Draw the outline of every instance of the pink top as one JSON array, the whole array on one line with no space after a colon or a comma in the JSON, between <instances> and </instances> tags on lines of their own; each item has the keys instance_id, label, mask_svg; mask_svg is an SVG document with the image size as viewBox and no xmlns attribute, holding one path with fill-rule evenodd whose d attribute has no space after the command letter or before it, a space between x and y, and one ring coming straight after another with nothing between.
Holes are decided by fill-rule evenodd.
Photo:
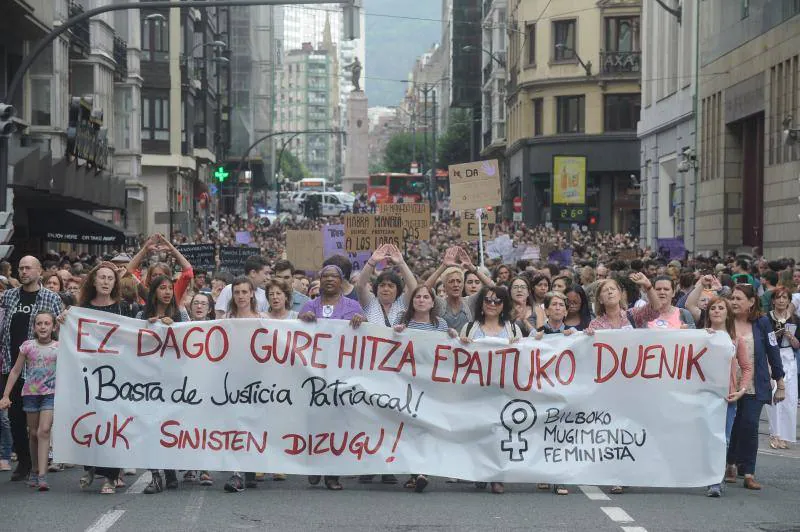
<instances>
[{"instance_id":1,"label":"pink top","mask_svg":"<svg viewBox=\"0 0 800 532\"><path fill-rule=\"evenodd\" d=\"M750 355L747 348L744 337L738 337L735 341L735 355L731 362L731 368L729 386L729 393L733 393L741 389L745 388L749 389L753 381L753 366ZM741 369L741 375L738 374ZM737 376L738 378L738 387L737 384Z\"/></svg>"},{"instance_id":2,"label":"pink top","mask_svg":"<svg viewBox=\"0 0 800 532\"><path fill-rule=\"evenodd\" d=\"M623 314L623 325L620 329L632 328L635 324L635 328L643 328L648 321L656 319L660 314L659 310L648 304L641 307L631 309ZM607 314L594 318L587 327L596 330L603 330L616 329L609 319ZM633 319L633 325L628 318L628 311Z\"/></svg>"},{"instance_id":3,"label":"pink top","mask_svg":"<svg viewBox=\"0 0 800 532\"><path fill-rule=\"evenodd\" d=\"M655 320L648 321L647 328L652 329L681 329L682 327L681 317L679 308L673 308L673 311L666 317L658 316Z\"/></svg>"}]
</instances>

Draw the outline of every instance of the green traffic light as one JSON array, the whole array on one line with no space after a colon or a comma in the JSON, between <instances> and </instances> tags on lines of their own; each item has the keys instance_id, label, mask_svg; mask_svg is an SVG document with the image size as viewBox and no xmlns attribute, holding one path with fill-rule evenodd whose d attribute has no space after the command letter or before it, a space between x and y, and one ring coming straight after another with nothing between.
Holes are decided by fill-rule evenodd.
<instances>
[{"instance_id":1,"label":"green traffic light","mask_svg":"<svg viewBox=\"0 0 800 532\"><path fill-rule=\"evenodd\" d=\"M218 167L213 174L217 181L221 183L225 181L230 175L230 173L224 168L226 167Z\"/></svg>"}]
</instances>

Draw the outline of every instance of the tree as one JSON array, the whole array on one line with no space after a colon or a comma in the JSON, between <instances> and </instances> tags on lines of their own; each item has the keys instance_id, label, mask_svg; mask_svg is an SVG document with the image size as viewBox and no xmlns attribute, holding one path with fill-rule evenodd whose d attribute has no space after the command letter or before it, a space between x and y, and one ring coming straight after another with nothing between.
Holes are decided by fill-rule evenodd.
<instances>
[{"instance_id":1,"label":"tree","mask_svg":"<svg viewBox=\"0 0 800 532\"><path fill-rule=\"evenodd\" d=\"M295 182L305 178L309 178L311 175L309 171L301 161L292 153L287 148L283 151L280 162L280 169L285 179Z\"/></svg>"},{"instance_id":2,"label":"tree","mask_svg":"<svg viewBox=\"0 0 800 532\"><path fill-rule=\"evenodd\" d=\"M471 152L470 148L471 140L471 114L465 110L459 110L453 112L450 117L450 122L447 130L441 137L438 142L438 168L447 168L449 165L470 162L471 158Z\"/></svg>"},{"instance_id":3,"label":"tree","mask_svg":"<svg viewBox=\"0 0 800 532\"><path fill-rule=\"evenodd\" d=\"M388 141L384 154L383 166L387 172L395 172L406 173L410 171L411 162L417 161L421 166L426 161L425 154L425 138L424 133L418 132L416 134L403 132L396 134ZM428 137L428 149L432 152L432 136ZM414 145L416 142L416 150Z\"/></svg>"}]
</instances>

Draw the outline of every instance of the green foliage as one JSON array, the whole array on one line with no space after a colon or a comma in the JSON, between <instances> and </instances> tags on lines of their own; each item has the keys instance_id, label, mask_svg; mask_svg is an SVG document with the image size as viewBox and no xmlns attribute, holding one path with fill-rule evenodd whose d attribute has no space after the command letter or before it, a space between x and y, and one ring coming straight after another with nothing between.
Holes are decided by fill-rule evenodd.
<instances>
[{"instance_id":1,"label":"green foliage","mask_svg":"<svg viewBox=\"0 0 800 532\"><path fill-rule=\"evenodd\" d=\"M454 110L449 117L449 122L447 131L443 134L437 143L438 153L438 168L442 168L446 169L449 165L470 162L471 158L470 147L471 136L470 129L471 114L465 110Z\"/></svg>"},{"instance_id":2,"label":"green foliage","mask_svg":"<svg viewBox=\"0 0 800 532\"><path fill-rule=\"evenodd\" d=\"M389 140L385 149L383 163L384 171L391 172L409 172L412 161L418 162L423 167L426 160L425 153L425 137L424 133L419 132L415 134L405 132L396 134ZM429 160L432 159L432 147L433 139L431 134L428 137Z\"/></svg>"},{"instance_id":3,"label":"green foliage","mask_svg":"<svg viewBox=\"0 0 800 532\"><path fill-rule=\"evenodd\" d=\"M280 162L280 169L285 179L295 182L305 178L312 177L309 171L305 166L296 156L287 149L283 151Z\"/></svg>"}]
</instances>

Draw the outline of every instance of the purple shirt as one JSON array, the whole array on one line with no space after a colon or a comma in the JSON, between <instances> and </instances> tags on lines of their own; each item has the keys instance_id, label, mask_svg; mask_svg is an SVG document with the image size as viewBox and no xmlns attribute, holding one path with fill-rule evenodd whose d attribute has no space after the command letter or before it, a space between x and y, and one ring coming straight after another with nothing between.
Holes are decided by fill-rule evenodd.
<instances>
[{"instance_id":1,"label":"purple shirt","mask_svg":"<svg viewBox=\"0 0 800 532\"><path fill-rule=\"evenodd\" d=\"M301 314L308 312L313 312L318 319L333 319L350 320L354 315L364 313L359 303L347 297L342 296L339 301L334 307L333 312L330 316L324 316L323 311L322 298L320 297L305 303L299 312Z\"/></svg>"}]
</instances>

